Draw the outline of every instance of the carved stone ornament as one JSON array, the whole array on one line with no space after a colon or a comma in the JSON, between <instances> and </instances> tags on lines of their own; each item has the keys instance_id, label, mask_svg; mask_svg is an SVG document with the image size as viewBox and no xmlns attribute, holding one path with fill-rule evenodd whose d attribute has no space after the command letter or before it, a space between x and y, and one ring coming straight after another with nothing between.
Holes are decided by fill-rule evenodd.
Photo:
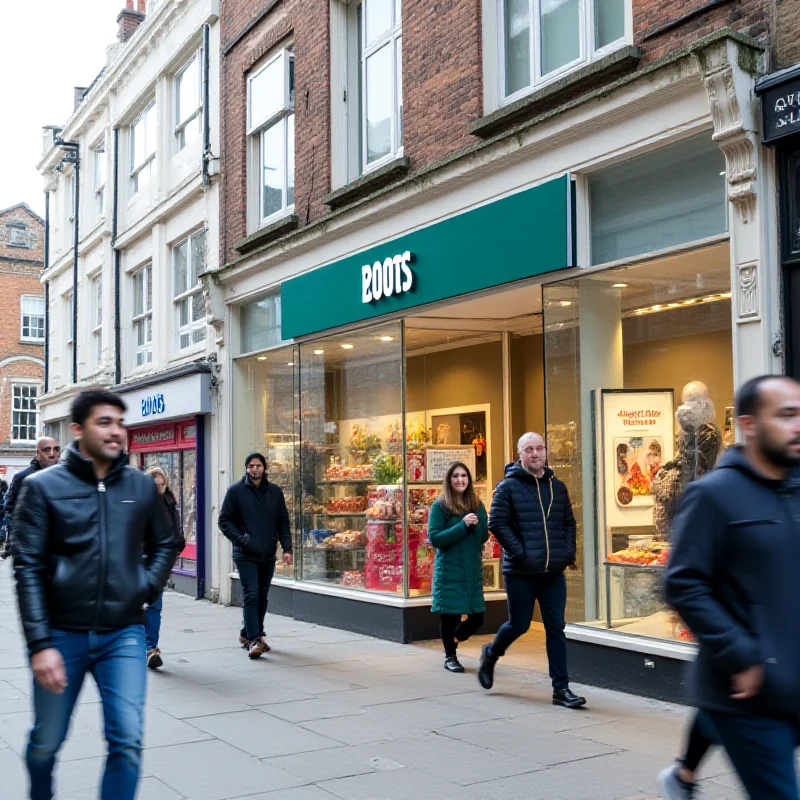
<instances>
[{"instance_id":1,"label":"carved stone ornament","mask_svg":"<svg viewBox=\"0 0 800 800\"><path fill-rule=\"evenodd\" d=\"M222 288L216 282L212 274L201 275L203 297L205 305L206 317L206 323L214 329L215 333L215 341L217 345L224 345L224 327L225 307Z\"/></svg>"},{"instance_id":2,"label":"carved stone ornament","mask_svg":"<svg viewBox=\"0 0 800 800\"><path fill-rule=\"evenodd\" d=\"M756 261L738 266L737 297L738 318L742 320L757 318L759 313L758 272L758 266Z\"/></svg>"},{"instance_id":3,"label":"carved stone ornament","mask_svg":"<svg viewBox=\"0 0 800 800\"><path fill-rule=\"evenodd\" d=\"M44 173L44 191L52 194L56 192L58 185L58 173L53 168Z\"/></svg>"},{"instance_id":4,"label":"carved stone ornament","mask_svg":"<svg viewBox=\"0 0 800 800\"><path fill-rule=\"evenodd\" d=\"M750 99L745 95L747 85L752 83L752 78L741 71L735 59L737 44L723 39L695 55L707 91L714 128L712 139L718 144L726 157L728 189L728 197L742 217L742 222L746 224L754 217L756 196L756 183L757 125L751 113L743 120L741 97L750 111Z\"/></svg>"}]
</instances>

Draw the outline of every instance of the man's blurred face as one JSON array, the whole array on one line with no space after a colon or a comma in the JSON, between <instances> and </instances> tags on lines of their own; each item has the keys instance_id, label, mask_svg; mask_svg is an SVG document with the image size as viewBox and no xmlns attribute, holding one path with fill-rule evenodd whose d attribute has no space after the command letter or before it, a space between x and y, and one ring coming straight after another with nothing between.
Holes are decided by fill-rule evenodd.
<instances>
[{"instance_id":1,"label":"man's blurred face","mask_svg":"<svg viewBox=\"0 0 800 800\"><path fill-rule=\"evenodd\" d=\"M50 437L44 437L38 442L36 457L43 469L55 465L60 458L60 447L55 439Z\"/></svg>"},{"instance_id":2,"label":"man's blurred face","mask_svg":"<svg viewBox=\"0 0 800 800\"><path fill-rule=\"evenodd\" d=\"M530 434L524 438L520 443L519 452L520 463L525 469L539 475L546 465L546 447L545 442L542 436L538 434Z\"/></svg>"},{"instance_id":3,"label":"man's blurred face","mask_svg":"<svg viewBox=\"0 0 800 800\"><path fill-rule=\"evenodd\" d=\"M83 425L73 424L72 431L82 451L88 456L98 461L114 462L123 450L126 439L123 410L111 405L96 405Z\"/></svg>"},{"instance_id":4,"label":"man's blurred face","mask_svg":"<svg viewBox=\"0 0 800 800\"><path fill-rule=\"evenodd\" d=\"M257 484L262 480L265 470L264 466L260 459L253 458L247 465L247 473L252 481Z\"/></svg>"},{"instance_id":5,"label":"man's blurred face","mask_svg":"<svg viewBox=\"0 0 800 800\"><path fill-rule=\"evenodd\" d=\"M766 460L779 467L788 468L800 465L800 384L791 379L775 378L764 382L760 388L760 402L756 414L740 417L739 423L748 444L754 445L756 449Z\"/></svg>"}]
</instances>

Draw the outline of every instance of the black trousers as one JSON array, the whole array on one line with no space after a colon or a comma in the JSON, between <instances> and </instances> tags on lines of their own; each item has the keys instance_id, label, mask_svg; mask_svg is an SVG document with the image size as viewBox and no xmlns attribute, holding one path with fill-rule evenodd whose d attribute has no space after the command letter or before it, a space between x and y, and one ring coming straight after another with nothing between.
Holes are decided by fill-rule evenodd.
<instances>
[{"instance_id":1,"label":"black trousers","mask_svg":"<svg viewBox=\"0 0 800 800\"><path fill-rule=\"evenodd\" d=\"M681 760L684 766L692 772L696 771L708 751L717 741L713 727L703 711L699 710L695 715L688 735L685 754Z\"/></svg>"},{"instance_id":2,"label":"black trousers","mask_svg":"<svg viewBox=\"0 0 800 800\"><path fill-rule=\"evenodd\" d=\"M244 627L243 633L250 642L264 635L264 622L268 605L268 595L275 570L275 559L259 562L244 560L235 560L242 588Z\"/></svg>"},{"instance_id":3,"label":"black trousers","mask_svg":"<svg viewBox=\"0 0 800 800\"><path fill-rule=\"evenodd\" d=\"M468 640L482 626L485 614L481 613L470 614L462 623L461 614L446 614L442 613L440 623L440 631L445 653L447 657L455 656L458 643Z\"/></svg>"},{"instance_id":4,"label":"black trousers","mask_svg":"<svg viewBox=\"0 0 800 800\"><path fill-rule=\"evenodd\" d=\"M509 618L498 631L490 647L490 655L495 658L502 657L510 645L530 629L535 604L538 600L546 635L546 647L549 664L549 673L555 690L567 688L569 684L567 668L567 643L565 633L566 580L563 573L545 573L529 575L505 575L505 581Z\"/></svg>"}]
</instances>

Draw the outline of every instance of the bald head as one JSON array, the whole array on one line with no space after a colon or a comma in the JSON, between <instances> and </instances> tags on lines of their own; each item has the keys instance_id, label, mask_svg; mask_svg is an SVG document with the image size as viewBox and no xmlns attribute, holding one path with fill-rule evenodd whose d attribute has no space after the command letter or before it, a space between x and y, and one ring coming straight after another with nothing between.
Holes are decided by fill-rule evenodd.
<instances>
[{"instance_id":1,"label":"bald head","mask_svg":"<svg viewBox=\"0 0 800 800\"><path fill-rule=\"evenodd\" d=\"M546 462L546 446L544 438L541 434L534 432L527 432L518 440L518 453L520 462L523 467L538 477L543 473Z\"/></svg>"},{"instance_id":2,"label":"bald head","mask_svg":"<svg viewBox=\"0 0 800 800\"><path fill-rule=\"evenodd\" d=\"M45 436L40 438L37 443L37 450L36 457L42 467L45 468L52 466L59 460L60 454L60 448L55 438Z\"/></svg>"}]
</instances>

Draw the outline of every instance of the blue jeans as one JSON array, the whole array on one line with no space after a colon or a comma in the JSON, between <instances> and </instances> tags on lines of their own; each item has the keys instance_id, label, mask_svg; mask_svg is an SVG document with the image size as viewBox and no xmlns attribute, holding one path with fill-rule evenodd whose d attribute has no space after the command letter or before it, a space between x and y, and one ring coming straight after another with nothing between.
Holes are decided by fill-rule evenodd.
<instances>
[{"instance_id":1,"label":"blue jeans","mask_svg":"<svg viewBox=\"0 0 800 800\"><path fill-rule=\"evenodd\" d=\"M800 719L776 719L708 711L707 715L750 797L759 800L798 800L798 788L795 770L795 751L800 743Z\"/></svg>"},{"instance_id":2,"label":"blue jeans","mask_svg":"<svg viewBox=\"0 0 800 800\"><path fill-rule=\"evenodd\" d=\"M158 595L157 599L147 606L146 611L145 634L147 651L158 647L160 632L163 603L163 593Z\"/></svg>"},{"instance_id":3,"label":"blue jeans","mask_svg":"<svg viewBox=\"0 0 800 800\"><path fill-rule=\"evenodd\" d=\"M145 638L143 625L134 625L106 634L52 630L53 645L61 654L64 661L68 684L62 695L51 693L34 680L33 695L35 722L30 734L26 757L30 778L30 800L49 800L53 797L52 774L57 754L67 735L70 719L86 673L91 673L94 677L102 700L108 753L100 794L101 800L134 800L140 769L146 683Z\"/></svg>"},{"instance_id":4,"label":"blue jeans","mask_svg":"<svg viewBox=\"0 0 800 800\"><path fill-rule=\"evenodd\" d=\"M569 684L567 668L567 645L565 633L566 580L563 573L544 573L531 575L505 575L505 581L509 618L498 631L489 650L494 659L502 657L510 645L530 629L535 604L538 600L546 635L546 648L549 665L549 672L554 690L566 689Z\"/></svg>"}]
</instances>

